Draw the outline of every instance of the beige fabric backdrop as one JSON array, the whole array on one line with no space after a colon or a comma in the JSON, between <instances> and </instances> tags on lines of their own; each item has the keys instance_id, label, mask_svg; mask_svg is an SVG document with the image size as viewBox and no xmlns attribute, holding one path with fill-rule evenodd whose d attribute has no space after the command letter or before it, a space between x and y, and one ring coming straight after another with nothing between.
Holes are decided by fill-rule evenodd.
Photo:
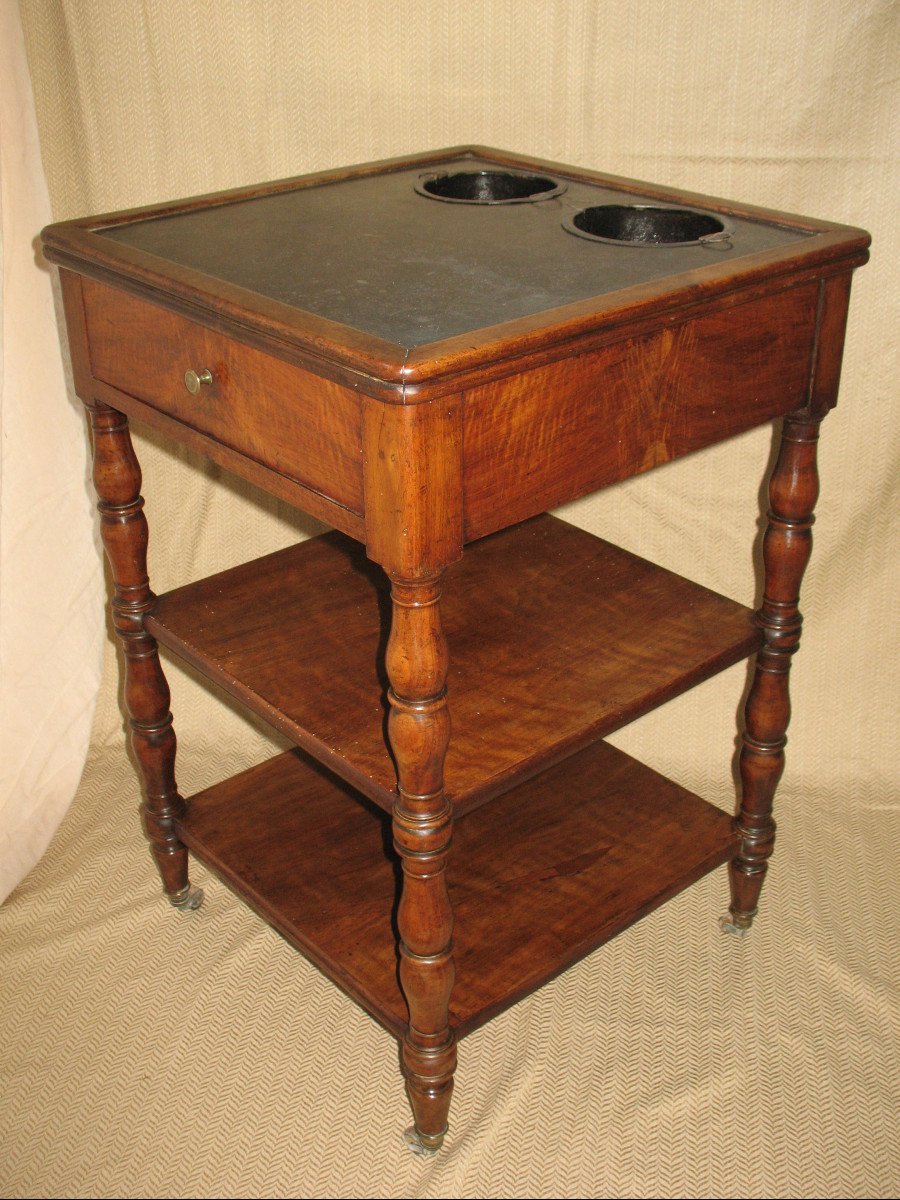
<instances>
[{"instance_id":1,"label":"beige fabric backdrop","mask_svg":"<svg viewBox=\"0 0 900 1200\"><path fill-rule=\"evenodd\" d=\"M95 617L102 598L102 578L86 485L88 470L80 404L66 390L49 269L35 246L36 235L52 214L43 172L27 59L16 4L0 5L0 196L2 284L0 366L0 815L0 902L43 855L76 790L87 752L100 675L102 630Z\"/></svg>"},{"instance_id":2,"label":"beige fabric backdrop","mask_svg":"<svg viewBox=\"0 0 900 1200\"><path fill-rule=\"evenodd\" d=\"M662 0L649 4L547 0L378 0L306 3L270 0L22 0L23 17L54 216L67 217L447 144L476 141L867 227L874 234L873 259L855 278L840 406L825 424L821 450L822 500L803 602L808 624L793 680L795 707L784 798L804 796L791 818L824 835L810 866L820 904L832 898L828 860L852 858L854 830L874 829L874 845L887 845L896 826L897 732L897 424L897 119L898 7L889 0L754 1ZM547 1147L514 1178L494 1170L483 1138L415 1184L402 1166L394 1183L375 1184L356 1155L338 1185L324 1169L306 1186L327 1194L495 1194L605 1194L767 1194L774 1188L797 1194L891 1194L891 1168L881 1156L884 1110L868 1123L852 1169L821 1119L807 1123L819 1140L800 1169L786 1140L778 1168L743 1165L721 1175L643 1177L640 1130L622 1126L607 1105L595 1114L626 1147L595 1180L590 1152ZM754 602L758 493L772 442L763 429L571 506L567 517L741 601ZM151 530L151 572L158 591L217 569L275 548L313 530L313 522L144 433L138 438ZM616 742L687 785L729 804L727 763L745 673L739 666L618 734ZM184 791L190 792L271 751L269 736L172 664L170 671ZM122 724L110 651L94 737L94 769L120 755ZM897 1017L888 1000L897 944L887 931L861 1003L888 1030ZM527 1094L495 1084L504 1103L498 1137L534 1128ZM170 1165L149 1176L153 1185L217 1195L213 1180ZM544 1036L519 1007L502 1028L533 1050ZM499 1032L464 1045L472 1073L499 1051ZM297 1195L283 1178L264 1186L245 1172L227 1187ZM878 901L889 915L897 880L883 862ZM323 1024L344 1011L326 988L315 993ZM843 1077L845 1108L876 1093ZM657 1015L671 1002L661 953ZM457 1128L478 1100L457 1097ZM101 1163L109 1195L124 1177ZM624 1036L611 1000L609 1040ZM775 1105L792 1112L791 1088ZM638 1052L637 1075L654 1066ZM678 1129L678 1101L665 1118ZM367 1086L393 1098L372 1075ZM574 1033L563 1053L579 1055ZM791 1011L809 1004L801 991Z\"/></svg>"}]
</instances>

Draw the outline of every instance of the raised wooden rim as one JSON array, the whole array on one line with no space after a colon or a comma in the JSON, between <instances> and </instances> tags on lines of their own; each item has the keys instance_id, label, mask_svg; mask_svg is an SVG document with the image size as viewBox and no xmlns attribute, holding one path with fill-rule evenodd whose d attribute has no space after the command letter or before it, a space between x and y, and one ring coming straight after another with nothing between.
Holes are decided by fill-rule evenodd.
<instances>
[{"instance_id":1,"label":"raised wooden rim","mask_svg":"<svg viewBox=\"0 0 900 1200\"><path fill-rule=\"evenodd\" d=\"M729 301L728 296L793 287L811 277L852 269L866 261L870 236L863 230L597 172L473 144L352 166L50 225L41 233L46 257L54 263L118 287L379 398L393 402L412 403L464 387L475 370L501 376L616 337L616 330L682 309L686 318L698 305ZM100 236L100 231L116 226L338 181L470 158L604 186L642 197L774 224L812 235L790 245L748 256L739 267L732 259L712 261L704 267L427 344L407 348Z\"/></svg>"}]
</instances>

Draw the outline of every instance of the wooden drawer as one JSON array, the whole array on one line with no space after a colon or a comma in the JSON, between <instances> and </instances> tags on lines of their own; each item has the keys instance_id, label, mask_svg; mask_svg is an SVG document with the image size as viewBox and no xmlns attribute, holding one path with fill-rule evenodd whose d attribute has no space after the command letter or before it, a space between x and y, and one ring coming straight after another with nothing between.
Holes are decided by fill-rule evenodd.
<instances>
[{"instance_id":1,"label":"wooden drawer","mask_svg":"<svg viewBox=\"0 0 900 1200\"><path fill-rule=\"evenodd\" d=\"M465 535L467 542L753 427L806 403L812 368L818 284L811 284L727 307L663 329L470 389L464 403Z\"/></svg>"},{"instance_id":2,"label":"wooden drawer","mask_svg":"<svg viewBox=\"0 0 900 1200\"><path fill-rule=\"evenodd\" d=\"M84 310L93 376L251 459L361 515L363 510L360 400L353 391L236 341L160 307L89 279L83 279ZM192 395L183 381L186 370L209 370L214 380Z\"/></svg>"}]
</instances>

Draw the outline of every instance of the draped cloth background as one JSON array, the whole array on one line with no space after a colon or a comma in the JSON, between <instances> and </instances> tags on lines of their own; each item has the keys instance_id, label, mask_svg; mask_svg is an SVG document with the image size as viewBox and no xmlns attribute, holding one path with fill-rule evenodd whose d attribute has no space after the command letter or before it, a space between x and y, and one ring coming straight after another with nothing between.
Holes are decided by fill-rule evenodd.
<instances>
[{"instance_id":1,"label":"draped cloth background","mask_svg":"<svg viewBox=\"0 0 900 1200\"><path fill-rule=\"evenodd\" d=\"M102 625L96 619L102 600L102 578L86 485L87 458L80 404L67 392L56 322L49 266L41 258L34 240L51 213L42 166L27 60L16 5L0 5L0 215L2 219L2 349L0 353L0 703L0 900L4 898L43 854L76 789L85 761L100 674Z\"/></svg>"},{"instance_id":2,"label":"draped cloth background","mask_svg":"<svg viewBox=\"0 0 900 1200\"><path fill-rule=\"evenodd\" d=\"M50 851L0 911L7 1040L0 1132L11 1151L0 1185L19 1195L894 1195L900 1173L890 1096L897 1079L897 940L894 934L897 748L897 327L897 117L900 10L892 0L714 3L710 0L608 0L318 0L22 0L21 11L53 216L58 219L471 140L870 228L874 257L855 279L840 405L823 425L819 522L802 604L808 623L792 679L795 715L779 806L780 842L757 930L738 946L717 937L712 918L724 904L724 875L707 880L463 1043L450 1140L437 1160L413 1163L392 1135L407 1119L391 1042L215 882L200 913L183 921L163 905L133 817L138 791L122 748L122 719L110 642L83 786ZM762 429L570 506L567 518L747 604L757 598L759 495L773 435ZM137 429L151 534L151 582L161 591L314 533L313 521ZM85 516L84 438L60 377L28 376L31 424L8 429L4 384L3 534L6 539L8 443L29 486L13 514L29 532L35 563L78 564L93 578L99 561ZM746 671L739 666L620 732L617 744L725 807L734 804L728 760ZM174 664L168 665L186 795L270 753L277 740ZM32 611L3 552L4 596L40 648L33 670L65 648L52 694L75 693L82 723L91 715L91 641L53 643L53 629L101 628L100 601L87 583L77 603ZM36 322L20 316L20 347L38 346ZM44 835L8 827L35 857ZM45 219L37 207L26 222L29 241ZM34 745L59 740L41 726Z\"/></svg>"}]
</instances>

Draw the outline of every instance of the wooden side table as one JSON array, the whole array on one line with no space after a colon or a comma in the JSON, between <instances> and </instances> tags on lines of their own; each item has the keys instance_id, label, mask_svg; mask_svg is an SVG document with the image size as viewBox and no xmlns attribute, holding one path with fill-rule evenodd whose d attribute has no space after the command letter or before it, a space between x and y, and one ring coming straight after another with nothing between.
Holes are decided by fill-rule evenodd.
<instances>
[{"instance_id":1,"label":"wooden side table","mask_svg":"<svg viewBox=\"0 0 900 1200\"><path fill-rule=\"evenodd\" d=\"M867 260L866 233L481 148L458 148L48 227L44 251L60 270L76 386L93 419L95 474L105 544L114 577L113 618L126 655L125 696L144 784L146 828L168 899L182 910L201 902L187 880L189 848L400 1041L417 1149L436 1150L446 1131L458 1040L718 864L731 861L730 931L749 929L773 844L772 797L783 766L790 661L800 639L799 584L810 552L818 423L835 402L852 270ZM765 542L765 597L758 614L555 519L546 510L777 417L785 418ZM133 416L331 525L336 531L156 598L148 586L141 475L128 433ZM758 653L741 754L742 800L735 820L603 742L605 734L751 653ZM156 644L160 641L290 737L298 747L185 801L175 787L175 735Z\"/></svg>"}]
</instances>

